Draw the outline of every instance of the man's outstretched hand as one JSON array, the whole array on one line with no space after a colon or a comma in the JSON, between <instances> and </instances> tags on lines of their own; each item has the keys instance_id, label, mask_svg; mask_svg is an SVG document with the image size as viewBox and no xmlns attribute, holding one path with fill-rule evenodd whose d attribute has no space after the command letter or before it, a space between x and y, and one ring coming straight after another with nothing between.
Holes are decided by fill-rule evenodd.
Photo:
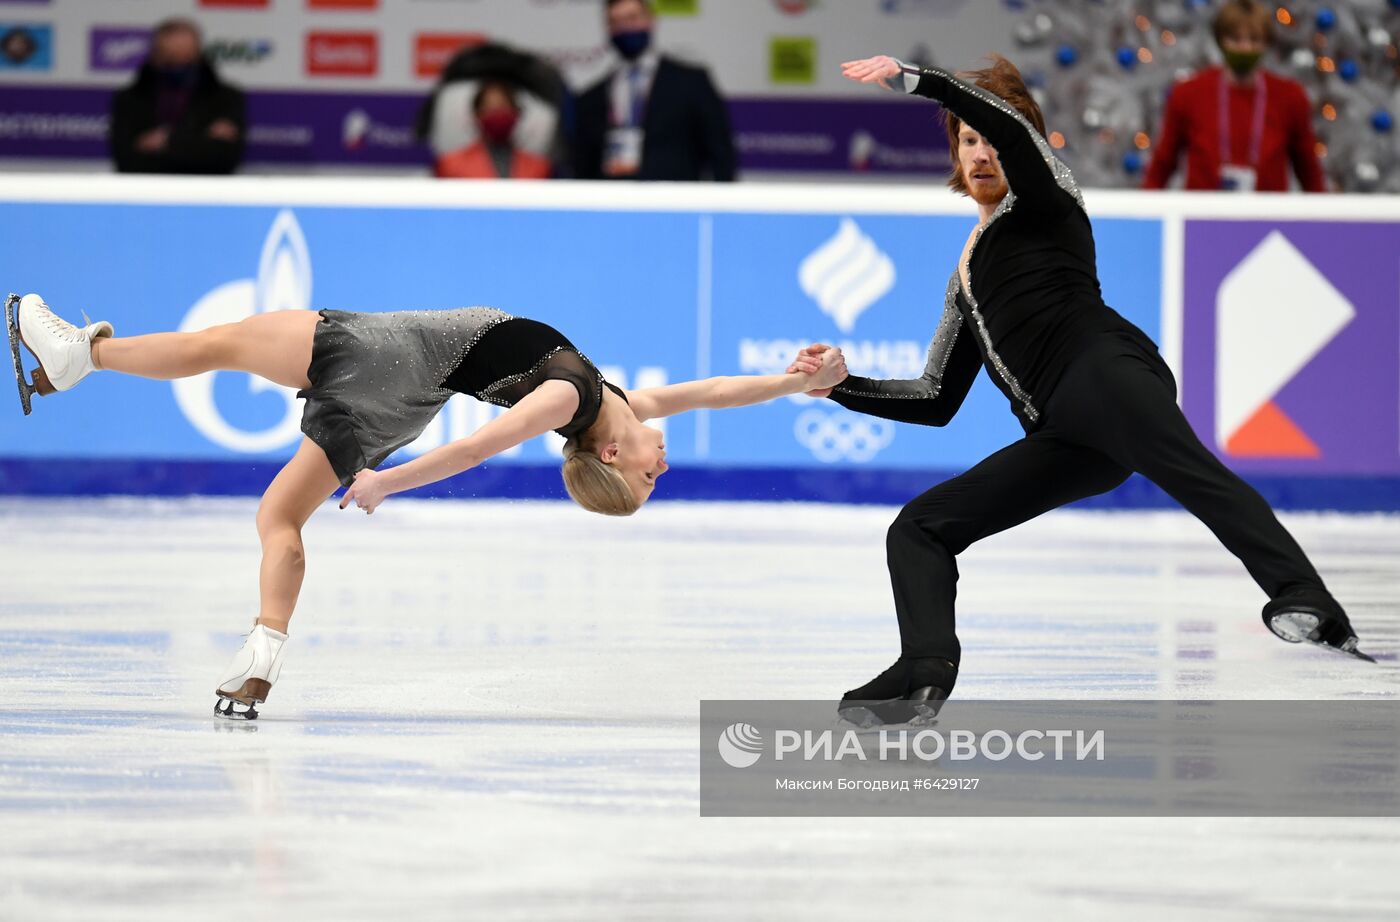
<instances>
[{"instance_id":1,"label":"man's outstretched hand","mask_svg":"<svg viewBox=\"0 0 1400 922\"><path fill-rule=\"evenodd\" d=\"M815 343L799 351L797 356L787 369L787 373L804 373L815 376L823 367L825 356L828 368L833 361L839 361L841 370L840 380L846 377L843 358L839 350L823 343ZM831 393L832 387L825 387L806 392L809 397L820 398L827 397Z\"/></svg>"},{"instance_id":2,"label":"man's outstretched hand","mask_svg":"<svg viewBox=\"0 0 1400 922\"><path fill-rule=\"evenodd\" d=\"M893 89L887 81L901 75L901 65L893 58L886 55L880 55L870 58L845 62L842 65L842 74L845 78L862 83L877 83L885 89Z\"/></svg>"}]
</instances>

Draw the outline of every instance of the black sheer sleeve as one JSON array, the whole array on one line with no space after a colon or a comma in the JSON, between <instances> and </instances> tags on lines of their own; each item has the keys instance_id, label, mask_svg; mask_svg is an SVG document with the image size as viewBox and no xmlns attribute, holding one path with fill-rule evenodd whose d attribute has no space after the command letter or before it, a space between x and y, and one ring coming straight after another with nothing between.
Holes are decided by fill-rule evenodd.
<instances>
[{"instance_id":1,"label":"black sheer sleeve","mask_svg":"<svg viewBox=\"0 0 1400 922\"><path fill-rule=\"evenodd\" d=\"M1009 186L1020 204L1039 209L1061 210L1082 203L1070 170L1056 158L1049 144L1026 118L1006 101L985 89L965 82L941 68L918 68L901 64L906 91L937 101L958 118L987 139L995 149Z\"/></svg>"},{"instance_id":2,"label":"black sheer sleeve","mask_svg":"<svg viewBox=\"0 0 1400 922\"><path fill-rule=\"evenodd\" d=\"M945 305L945 309L930 346L925 371L919 379L880 379L851 376L833 390L830 399L853 411L898 421L934 426L946 426L961 406L981 366L981 356L972 335L961 335L964 321L954 301L950 298Z\"/></svg>"}]
</instances>

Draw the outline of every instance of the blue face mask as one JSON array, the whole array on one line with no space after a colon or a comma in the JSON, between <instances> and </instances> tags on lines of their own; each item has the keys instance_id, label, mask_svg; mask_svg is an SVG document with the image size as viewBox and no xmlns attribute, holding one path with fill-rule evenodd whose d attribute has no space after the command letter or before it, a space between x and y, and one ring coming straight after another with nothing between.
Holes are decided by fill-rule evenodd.
<instances>
[{"instance_id":1,"label":"blue face mask","mask_svg":"<svg viewBox=\"0 0 1400 922\"><path fill-rule=\"evenodd\" d=\"M166 67L157 69L157 74L164 85L173 89L186 89L191 87L197 80L199 73L199 69L197 65L192 64L181 67Z\"/></svg>"},{"instance_id":2,"label":"blue face mask","mask_svg":"<svg viewBox=\"0 0 1400 922\"><path fill-rule=\"evenodd\" d=\"M650 43L651 33L646 30L631 31L616 33L611 36L612 44L619 54L627 60L634 60L643 54L647 49Z\"/></svg>"}]
</instances>

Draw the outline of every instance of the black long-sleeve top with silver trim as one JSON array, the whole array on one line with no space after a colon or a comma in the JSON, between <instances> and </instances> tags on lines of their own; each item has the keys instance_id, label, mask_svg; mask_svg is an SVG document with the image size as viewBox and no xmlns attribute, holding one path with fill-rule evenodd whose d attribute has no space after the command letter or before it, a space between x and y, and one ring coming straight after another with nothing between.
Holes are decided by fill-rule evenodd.
<instances>
[{"instance_id":1,"label":"black long-sleeve top with silver trim","mask_svg":"<svg viewBox=\"0 0 1400 922\"><path fill-rule=\"evenodd\" d=\"M924 375L913 380L880 380L851 376L831 393L832 399L852 410L901 421L940 426L952 419L974 381L978 364L984 365L1027 432L1042 423L1042 409L1062 374L1091 338L1112 333L1126 334L1150 349L1156 348L1144 334L1103 302L1096 270L1095 248L1091 226L1075 181L1031 123L1004 100L941 69L904 67L905 90L936 100L994 146L1010 190L977 235L968 255L968 291L964 291L956 267L946 290L943 313L931 344Z\"/></svg>"}]
</instances>

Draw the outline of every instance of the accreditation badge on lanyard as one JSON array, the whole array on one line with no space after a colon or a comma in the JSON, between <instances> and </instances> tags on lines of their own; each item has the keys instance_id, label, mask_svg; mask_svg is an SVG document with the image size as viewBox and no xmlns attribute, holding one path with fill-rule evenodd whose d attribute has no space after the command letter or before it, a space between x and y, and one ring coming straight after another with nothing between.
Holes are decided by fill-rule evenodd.
<instances>
[{"instance_id":1,"label":"accreditation badge on lanyard","mask_svg":"<svg viewBox=\"0 0 1400 922\"><path fill-rule=\"evenodd\" d=\"M618 105L616 99L612 108L611 124L605 138L603 163L605 175L617 177L634 175L640 171L645 137L642 126L648 86L646 78L639 68L634 67L622 77L627 90L625 104Z\"/></svg>"},{"instance_id":2,"label":"accreditation badge on lanyard","mask_svg":"<svg viewBox=\"0 0 1400 922\"><path fill-rule=\"evenodd\" d=\"M1254 192L1257 186L1257 167L1260 157L1266 109L1266 83L1261 73L1255 72L1255 105L1252 119L1248 159L1246 164L1231 163L1230 124L1228 90L1228 77L1222 68L1219 85L1220 185L1221 191L1242 192Z\"/></svg>"}]
</instances>

